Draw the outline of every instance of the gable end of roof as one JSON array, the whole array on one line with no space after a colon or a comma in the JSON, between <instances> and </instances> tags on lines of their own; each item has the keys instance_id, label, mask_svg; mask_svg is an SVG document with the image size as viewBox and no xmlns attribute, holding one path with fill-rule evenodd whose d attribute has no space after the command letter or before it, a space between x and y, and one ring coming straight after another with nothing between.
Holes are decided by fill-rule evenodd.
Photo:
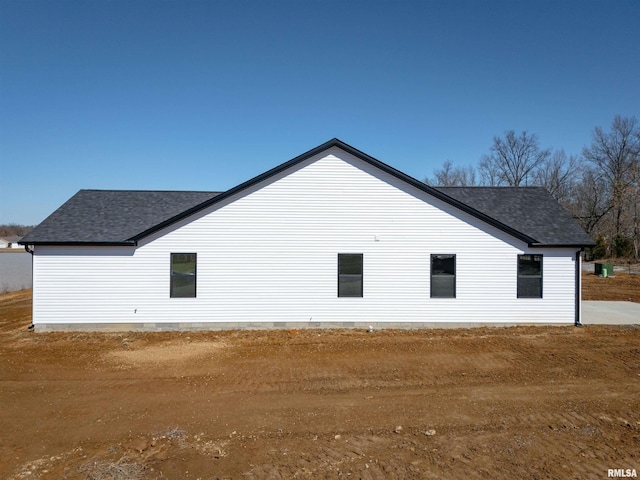
<instances>
[{"instance_id":1,"label":"gable end of roof","mask_svg":"<svg viewBox=\"0 0 640 480\"><path fill-rule=\"evenodd\" d=\"M527 243L531 244L536 243L535 239L500 222L488 215L402 172L379 160L336 138L334 138L249 180L179 214L128 239L136 242L154 233L219 202L291 168L306 160L331 148L336 147L393 176L445 202Z\"/></svg>"}]
</instances>

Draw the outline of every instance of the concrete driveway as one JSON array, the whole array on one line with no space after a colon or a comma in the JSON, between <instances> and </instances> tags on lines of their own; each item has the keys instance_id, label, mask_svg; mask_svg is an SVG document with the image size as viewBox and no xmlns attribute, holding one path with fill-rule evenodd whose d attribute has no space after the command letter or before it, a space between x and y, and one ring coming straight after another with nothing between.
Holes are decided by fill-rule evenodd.
<instances>
[{"instance_id":1,"label":"concrete driveway","mask_svg":"<svg viewBox=\"0 0 640 480\"><path fill-rule=\"evenodd\" d=\"M640 303L629 302L625 301L582 301L582 324L587 325L623 325L640 324Z\"/></svg>"}]
</instances>

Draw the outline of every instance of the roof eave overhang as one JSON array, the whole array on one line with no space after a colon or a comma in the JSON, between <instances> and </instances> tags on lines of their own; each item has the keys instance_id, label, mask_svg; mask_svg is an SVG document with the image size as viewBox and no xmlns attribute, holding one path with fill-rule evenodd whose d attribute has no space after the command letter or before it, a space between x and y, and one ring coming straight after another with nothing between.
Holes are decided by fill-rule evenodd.
<instances>
[{"instance_id":1,"label":"roof eave overhang","mask_svg":"<svg viewBox=\"0 0 640 480\"><path fill-rule=\"evenodd\" d=\"M546 243L534 242L529 244L529 247L536 248L586 248L595 246L596 244L595 242L585 243Z\"/></svg>"},{"instance_id":2,"label":"roof eave overhang","mask_svg":"<svg viewBox=\"0 0 640 480\"><path fill-rule=\"evenodd\" d=\"M37 241L33 242L25 241L27 242L20 241L19 244L25 246L36 246L40 245L51 246L136 246L137 242L133 240L127 240L125 241L102 241L98 242L82 241Z\"/></svg>"}]
</instances>

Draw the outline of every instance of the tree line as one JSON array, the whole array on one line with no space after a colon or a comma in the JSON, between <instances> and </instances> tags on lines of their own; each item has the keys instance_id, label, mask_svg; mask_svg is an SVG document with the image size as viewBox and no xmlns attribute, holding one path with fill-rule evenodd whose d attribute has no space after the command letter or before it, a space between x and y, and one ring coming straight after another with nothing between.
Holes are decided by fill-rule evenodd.
<instances>
[{"instance_id":1,"label":"tree line","mask_svg":"<svg viewBox=\"0 0 640 480\"><path fill-rule=\"evenodd\" d=\"M23 237L33 229L33 226L29 226L14 224L4 224L0 226L0 238L14 237L15 236L19 237Z\"/></svg>"},{"instance_id":2,"label":"tree line","mask_svg":"<svg viewBox=\"0 0 640 480\"><path fill-rule=\"evenodd\" d=\"M502 137L494 137L488 153L483 155L476 166L454 166L448 159L425 182L433 186L538 186L546 188L592 237L598 243L591 253L596 258L615 257L640 258L640 124L635 117L624 117L616 115L608 131L597 126L593 131L590 145L584 147L580 155L568 155L562 150L541 147L537 135L524 131L518 134L512 130L506 131Z\"/></svg>"}]
</instances>

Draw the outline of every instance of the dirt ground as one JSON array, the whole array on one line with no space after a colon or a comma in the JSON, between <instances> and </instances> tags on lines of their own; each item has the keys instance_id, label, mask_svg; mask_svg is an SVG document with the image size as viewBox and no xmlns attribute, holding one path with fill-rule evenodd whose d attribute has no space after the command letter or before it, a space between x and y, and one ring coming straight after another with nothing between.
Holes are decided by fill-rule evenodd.
<instances>
[{"instance_id":1,"label":"dirt ground","mask_svg":"<svg viewBox=\"0 0 640 480\"><path fill-rule=\"evenodd\" d=\"M630 274L616 271L615 276L605 278L584 272L582 276L583 280L583 300L589 300L630 301L640 303L640 274Z\"/></svg>"},{"instance_id":2,"label":"dirt ground","mask_svg":"<svg viewBox=\"0 0 640 480\"><path fill-rule=\"evenodd\" d=\"M532 327L404 331L306 330L183 333L58 333L36 334L29 332L31 291L0 295L0 479L89 479L93 480L168 479L264 479L297 478L357 479L552 478L608 479L608 469L640 469L640 329L633 327ZM584 288L602 292L617 287L618 276Z\"/></svg>"}]
</instances>

